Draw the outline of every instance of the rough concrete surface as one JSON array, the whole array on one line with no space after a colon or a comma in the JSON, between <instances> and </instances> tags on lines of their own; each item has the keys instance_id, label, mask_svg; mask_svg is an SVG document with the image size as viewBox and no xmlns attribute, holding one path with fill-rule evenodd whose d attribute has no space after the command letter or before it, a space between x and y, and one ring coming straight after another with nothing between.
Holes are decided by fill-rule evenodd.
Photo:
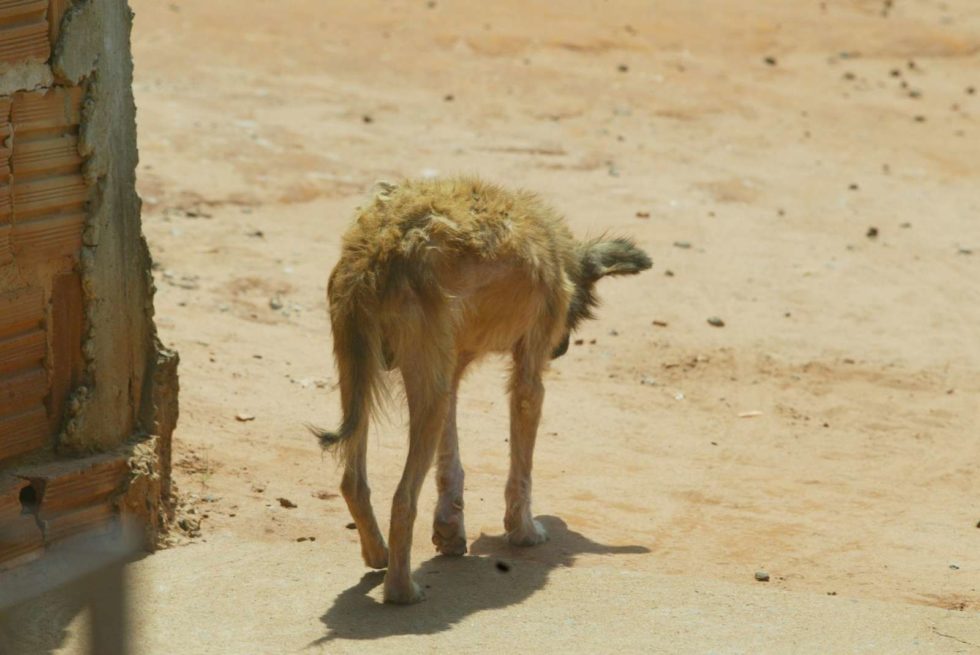
<instances>
[{"instance_id":1,"label":"rough concrete surface","mask_svg":"<svg viewBox=\"0 0 980 655\"><path fill-rule=\"evenodd\" d=\"M86 159L82 172L91 189L81 262L86 311L86 331L83 349L86 361L85 384L77 393L59 445L68 450L82 451L114 446L135 433L154 429L153 382L176 385L176 376L164 381L153 373L160 357L174 356L157 343L153 319L153 282L149 273L150 258L140 227L140 201L133 186L137 155L132 89L132 64L129 47L132 13L126 2L115 0L91 0L71 4L62 19L60 35L51 62L56 75L71 84L87 84L78 149Z\"/></svg>"},{"instance_id":2,"label":"rough concrete surface","mask_svg":"<svg viewBox=\"0 0 980 655\"><path fill-rule=\"evenodd\" d=\"M0 473L4 510L0 528L0 570L39 556L53 543L88 529L100 530L121 510L145 519L147 544L152 546L162 522L169 481L170 436L177 417L176 354L159 343L153 321L153 285L149 253L141 232L140 203L134 186L137 156L129 40L132 12L124 0L5 2L0 9L0 316ZM38 538L31 538L27 553L8 528L26 517L35 521Z\"/></svg>"},{"instance_id":3,"label":"rough concrete surface","mask_svg":"<svg viewBox=\"0 0 980 655\"><path fill-rule=\"evenodd\" d=\"M144 653L410 652L971 653L980 651L980 483L976 471L980 409L980 231L976 155L980 141L980 21L973 2L785 2L754 0L463 3L459 2L155 2L135 1L134 47L145 230L157 264L157 318L163 340L182 352L181 423L173 443L180 543L132 566L137 644ZM490 360L463 381L459 413L471 555L457 561L434 558L430 540L433 482L426 481L416 525L413 561L429 598L410 608L378 607L380 576L365 571L331 460L322 456L302 424L335 425L340 417L323 293L345 225L376 179L462 171L537 190L566 214L575 234L631 233L655 261L651 273L600 285L603 307L550 372L535 465L535 510L551 528L552 541L537 549L515 551L501 543L507 428L503 362ZM404 412L372 426L369 466L375 506L384 527L405 451ZM84 622L70 604L54 604L25 621L47 652L78 653Z\"/></svg>"}]
</instances>

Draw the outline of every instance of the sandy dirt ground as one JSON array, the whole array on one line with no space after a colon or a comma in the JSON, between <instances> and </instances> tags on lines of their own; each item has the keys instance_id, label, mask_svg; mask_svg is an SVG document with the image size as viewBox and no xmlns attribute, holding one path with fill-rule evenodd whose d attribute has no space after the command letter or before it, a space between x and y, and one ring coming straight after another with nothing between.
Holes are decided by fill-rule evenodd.
<instances>
[{"instance_id":1,"label":"sandy dirt ground","mask_svg":"<svg viewBox=\"0 0 980 655\"><path fill-rule=\"evenodd\" d=\"M182 499L173 546L134 565L139 643L145 653L434 652L559 648L571 652L980 652L980 12L974 0L780 2L775 0L498 2L136 1L134 44L145 231L156 261L157 321L163 341L181 351L181 419L175 439L175 477ZM535 509L551 530L551 542L530 550L511 549L502 541L503 485L507 471L505 362L492 360L470 374L461 391L460 423L471 555L461 560L435 559L430 535L435 486L430 476L421 500L412 557L429 599L412 609L380 607L380 574L367 573L338 488L339 472L304 429L304 423L337 424L339 411L324 294L342 232L375 180L463 172L538 191L560 209L580 236L607 231L634 235L656 263L648 274L601 283L604 307L550 372L535 467ZM403 411L372 427L369 469L383 529L406 449ZM80 617L69 617L47 636L47 649L69 653L85 640Z\"/></svg>"}]
</instances>

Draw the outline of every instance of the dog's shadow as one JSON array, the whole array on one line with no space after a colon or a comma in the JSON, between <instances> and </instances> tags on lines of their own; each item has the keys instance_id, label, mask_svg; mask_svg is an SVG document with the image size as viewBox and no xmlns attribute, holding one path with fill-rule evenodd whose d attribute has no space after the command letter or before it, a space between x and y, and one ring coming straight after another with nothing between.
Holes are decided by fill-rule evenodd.
<instances>
[{"instance_id":1,"label":"dog's shadow","mask_svg":"<svg viewBox=\"0 0 980 655\"><path fill-rule=\"evenodd\" d=\"M370 593L383 583L384 571L367 572L357 584L339 594L321 620L327 628L327 634L314 643L319 644L337 639L367 640L406 634L432 634L447 630L470 614L520 603L545 585L553 569L572 565L579 554L638 554L651 552L648 548L640 546L605 546L569 529L564 521L555 516L537 517L549 532L549 542L529 549L514 547L502 536L481 535L470 546L470 555L463 557L435 557L423 563L414 574L415 580L426 589L427 599L421 603L410 606L393 606L381 604L378 593Z\"/></svg>"}]
</instances>

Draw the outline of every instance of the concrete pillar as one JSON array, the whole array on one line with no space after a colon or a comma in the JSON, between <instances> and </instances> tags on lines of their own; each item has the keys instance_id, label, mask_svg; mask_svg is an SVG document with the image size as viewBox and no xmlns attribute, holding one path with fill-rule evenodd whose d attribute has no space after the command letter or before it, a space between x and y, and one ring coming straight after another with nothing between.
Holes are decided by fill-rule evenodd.
<instances>
[{"instance_id":1,"label":"concrete pillar","mask_svg":"<svg viewBox=\"0 0 980 655\"><path fill-rule=\"evenodd\" d=\"M140 201L135 191L136 133L129 40L133 15L125 0L0 0L0 569L40 556L53 543L83 531L107 529L122 511L142 521L150 545L164 520L170 480L170 437L177 419L177 355L160 346L153 321L153 284L148 250L141 231Z\"/></svg>"}]
</instances>

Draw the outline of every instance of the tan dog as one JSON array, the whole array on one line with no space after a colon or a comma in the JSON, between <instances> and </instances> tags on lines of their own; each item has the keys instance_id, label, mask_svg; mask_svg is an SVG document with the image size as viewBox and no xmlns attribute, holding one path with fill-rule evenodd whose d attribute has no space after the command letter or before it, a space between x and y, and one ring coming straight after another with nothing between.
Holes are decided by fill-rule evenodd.
<instances>
[{"instance_id":1,"label":"tan dog","mask_svg":"<svg viewBox=\"0 0 980 655\"><path fill-rule=\"evenodd\" d=\"M532 457L544 393L541 376L549 359L562 355L568 347L569 333L595 308L594 282L607 275L634 274L651 267L651 260L628 239L576 242L560 216L528 191L509 192L472 178L381 184L376 196L344 237L341 257L330 278L328 291L335 357L339 374L343 420L337 433L313 429L324 447L336 449L345 467L341 488L359 533L364 561L372 568L388 568L383 589L385 602L413 603L424 596L410 576L410 551L419 490L437 452L439 494L432 539L441 554L462 555L467 549L463 518L463 471L459 455L456 424L456 390L467 365L490 352L509 352L514 360L510 383L510 472L506 487L505 527L511 543L529 546L546 541L547 535L530 510ZM410 416L408 459L391 507L390 557L372 509L366 475L366 447L369 416L381 398L384 370L401 370Z\"/></svg>"}]
</instances>

